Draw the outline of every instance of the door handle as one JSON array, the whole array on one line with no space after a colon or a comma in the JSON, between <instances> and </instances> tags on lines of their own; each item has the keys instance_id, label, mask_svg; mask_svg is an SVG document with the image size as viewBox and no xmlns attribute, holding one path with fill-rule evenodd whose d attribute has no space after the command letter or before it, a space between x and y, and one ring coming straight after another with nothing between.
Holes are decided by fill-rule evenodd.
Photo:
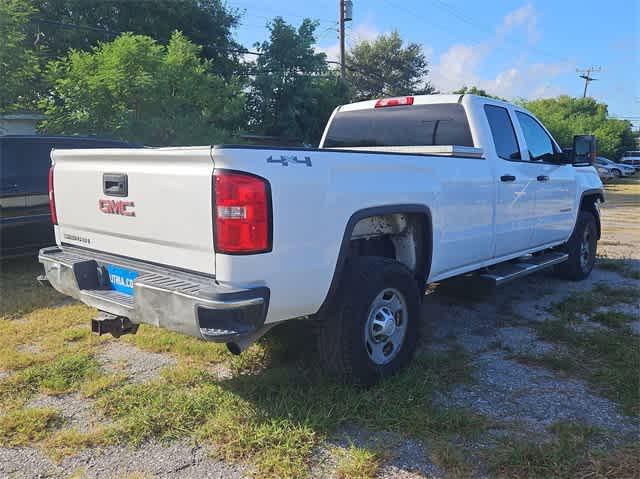
<instances>
[{"instance_id":1,"label":"door handle","mask_svg":"<svg viewBox=\"0 0 640 479\"><path fill-rule=\"evenodd\" d=\"M503 182L512 182L516 180L516 177L513 175L504 175L500 177L500 180Z\"/></svg>"},{"instance_id":2,"label":"door handle","mask_svg":"<svg viewBox=\"0 0 640 479\"><path fill-rule=\"evenodd\" d=\"M105 195L110 196L126 197L128 194L128 178L126 174L114 173L103 173L103 191Z\"/></svg>"},{"instance_id":3,"label":"door handle","mask_svg":"<svg viewBox=\"0 0 640 479\"><path fill-rule=\"evenodd\" d=\"M549 177L545 175L540 175L537 177L537 181L541 181L541 182L550 180L549 179Z\"/></svg>"}]
</instances>

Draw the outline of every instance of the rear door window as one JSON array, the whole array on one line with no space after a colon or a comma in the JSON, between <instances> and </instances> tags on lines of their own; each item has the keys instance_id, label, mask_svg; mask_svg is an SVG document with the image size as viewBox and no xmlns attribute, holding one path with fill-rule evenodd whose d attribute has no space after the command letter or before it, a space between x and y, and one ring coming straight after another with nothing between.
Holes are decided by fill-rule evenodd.
<instances>
[{"instance_id":1,"label":"rear door window","mask_svg":"<svg viewBox=\"0 0 640 479\"><path fill-rule=\"evenodd\" d=\"M335 115L329 127L323 147L350 147L421 146L444 145L474 146L464 106L457 104L399 106L340 112Z\"/></svg>"},{"instance_id":2,"label":"rear door window","mask_svg":"<svg viewBox=\"0 0 640 479\"><path fill-rule=\"evenodd\" d=\"M520 160L521 156L514 128L507 109L506 108L493 105L485 105L484 109L491 131L497 155L504 160Z\"/></svg>"},{"instance_id":3,"label":"rear door window","mask_svg":"<svg viewBox=\"0 0 640 479\"><path fill-rule=\"evenodd\" d=\"M51 143L40 141L9 141L5 143L3 154L3 166L2 177L6 175L9 180L19 185L20 189L27 193L48 193L48 172L51 162L50 157Z\"/></svg>"}]
</instances>

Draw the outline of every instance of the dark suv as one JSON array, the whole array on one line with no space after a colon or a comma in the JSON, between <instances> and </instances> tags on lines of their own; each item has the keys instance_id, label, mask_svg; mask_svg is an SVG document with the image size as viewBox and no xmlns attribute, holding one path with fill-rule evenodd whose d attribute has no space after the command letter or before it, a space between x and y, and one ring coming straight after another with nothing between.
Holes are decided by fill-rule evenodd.
<instances>
[{"instance_id":1,"label":"dark suv","mask_svg":"<svg viewBox=\"0 0 640 479\"><path fill-rule=\"evenodd\" d=\"M42 247L55 243L50 217L48 193L48 171L51 163L50 156L51 149L106 148L138 147L125 142L91 137L19 135L0 136L0 257L6 257L36 253Z\"/></svg>"}]
</instances>

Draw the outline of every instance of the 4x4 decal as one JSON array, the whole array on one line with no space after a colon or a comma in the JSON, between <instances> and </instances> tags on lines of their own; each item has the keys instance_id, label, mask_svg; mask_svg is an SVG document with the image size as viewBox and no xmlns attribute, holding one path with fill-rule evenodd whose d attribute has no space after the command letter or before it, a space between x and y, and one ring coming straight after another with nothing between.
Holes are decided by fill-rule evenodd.
<instances>
[{"instance_id":1,"label":"4x4 decal","mask_svg":"<svg viewBox=\"0 0 640 479\"><path fill-rule=\"evenodd\" d=\"M294 155L280 155L278 159L274 159L273 156L269 156L266 160L267 163L279 163L283 166L288 166L290 162L292 163L305 164L309 167L312 167L312 162L310 156L305 156L303 160Z\"/></svg>"}]
</instances>

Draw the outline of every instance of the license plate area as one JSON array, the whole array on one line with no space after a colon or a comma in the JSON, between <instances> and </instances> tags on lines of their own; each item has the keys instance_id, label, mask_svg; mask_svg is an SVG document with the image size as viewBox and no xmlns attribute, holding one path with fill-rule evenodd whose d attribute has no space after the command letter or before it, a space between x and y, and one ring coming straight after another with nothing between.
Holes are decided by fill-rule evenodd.
<instances>
[{"instance_id":1,"label":"license plate area","mask_svg":"<svg viewBox=\"0 0 640 479\"><path fill-rule=\"evenodd\" d=\"M133 283L138 275L138 271L131 270L110 264L107 264L106 267L109 277L111 288L116 291L131 296L133 295Z\"/></svg>"}]
</instances>

